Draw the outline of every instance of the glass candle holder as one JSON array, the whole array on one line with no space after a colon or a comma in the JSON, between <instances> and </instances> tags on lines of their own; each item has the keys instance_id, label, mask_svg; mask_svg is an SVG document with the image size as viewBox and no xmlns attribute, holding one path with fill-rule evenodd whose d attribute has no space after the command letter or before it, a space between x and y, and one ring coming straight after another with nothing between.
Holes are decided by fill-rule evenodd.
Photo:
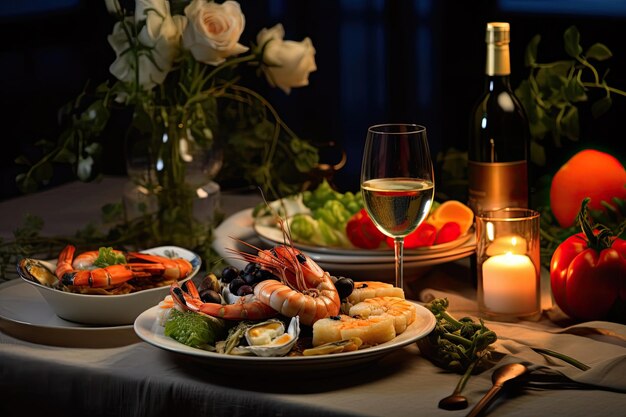
<instances>
[{"instance_id":1,"label":"glass candle holder","mask_svg":"<svg viewBox=\"0 0 626 417\"><path fill-rule=\"evenodd\" d=\"M481 314L486 318L502 321L516 321L520 319L534 320L541 315L540 274L540 215L537 211L521 208L505 208L497 210L481 212L476 217L477 257L477 298Z\"/></svg>"}]
</instances>

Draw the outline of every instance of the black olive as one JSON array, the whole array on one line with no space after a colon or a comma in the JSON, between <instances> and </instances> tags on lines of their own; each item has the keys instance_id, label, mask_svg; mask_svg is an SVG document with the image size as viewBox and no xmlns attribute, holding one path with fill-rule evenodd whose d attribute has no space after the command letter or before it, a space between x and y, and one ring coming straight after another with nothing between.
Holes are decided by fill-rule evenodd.
<instances>
[{"instance_id":1,"label":"black olive","mask_svg":"<svg viewBox=\"0 0 626 417\"><path fill-rule=\"evenodd\" d=\"M344 299L348 297L353 292L354 288L354 281L349 278L341 277L335 282L335 286L338 292L340 299Z\"/></svg>"},{"instance_id":2,"label":"black olive","mask_svg":"<svg viewBox=\"0 0 626 417\"><path fill-rule=\"evenodd\" d=\"M267 270L262 269L258 269L255 273L256 282L260 282L269 279L277 279L277 278L274 274Z\"/></svg>"},{"instance_id":3,"label":"black olive","mask_svg":"<svg viewBox=\"0 0 626 417\"><path fill-rule=\"evenodd\" d=\"M233 294L237 294L238 289L242 286L247 284L246 283L243 278L239 277L237 277L230 282L229 287L229 291Z\"/></svg>"},{"instance_id":4,"label":"black olive","mask_svg":"<svg viewBox=\"0 0 626 417\"><path fill-rule=\"evenodd\" d=\"M260 269L260 264L251 262L246 265L243 270L243 274L253 274L256 270Z\"/></svg>"},{"instance_id":5,"label":"black olive","mask_svg":"<svg viewBox=\"0 0 626 417\"><path fill-rule=\"evenodd\" d=\"M215 291L211 289L205 289L201 291L200 290L199 294L202 301L206 303L221 303L221 298L219 294Z\"/></svg>"},{"instance_id":6,"label":"black olive","mask_svg":"<svg viewBox=\"0 0 626 417\"><path fill-rule=\"evenodd\" d=\"M227 266L227 267L223 269L221 276L221 281L226 284L229 283L239 275L239 269L233 266Z\"/></svg>"},{"instance_id":7,"label":"black olive","mask_svg":"<svg viewBox=\"0 0 626 417\"><path fill-rule=\"evenodd\" d=\"M255 284L257 282L256 273L254 272L244 272L241 276L241 277L245 282L246 284L251 285Z\"/></svg>"},{"instance_id":8,"label":"black olive","mask_svg":"<svg viewBox=\"0 0 626 417\"><path fill-rule=\"evenodd\" d=\"M244 296L250 294L252 294L254 290L253 290L252 286L245 284L238 288L238 289L236 293L239 296Z\"/></svg>"}]
</instances>

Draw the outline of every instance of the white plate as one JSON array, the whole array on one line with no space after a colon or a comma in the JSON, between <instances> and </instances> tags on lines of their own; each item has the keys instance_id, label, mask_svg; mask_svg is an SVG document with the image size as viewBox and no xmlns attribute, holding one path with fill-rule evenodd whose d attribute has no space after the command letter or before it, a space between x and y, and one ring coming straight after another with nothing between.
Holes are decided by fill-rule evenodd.
<instances>
[{"instance_id":1,"label":"white plate","mask_svg":"<svg viewBox=\"0 0 626 417\"><path fill-rule=\"evenodd\" d=\"M394 257L393 253L387 256L350 255L313 252L300 248L308 254L311 258L317 262L334 263L385 264L394 264ZM439 258L447 258L459 254L467 254L472 253L475 249L475 238L472 234L465 243L453 247L447 250L434 253L411 254L406 252L404 255L404 262L417 262L421 263L426 262L430 262Z\"/></svg>"},{"instance_id":2,"label":"white plate","mask_svg":"<svg viewBox=\"0 0 626 417\"><path fill-rule=\"evenodd\" d=\"M101 326L80 324L64 320L57 316L36 288L19 279L14 279L0 285L0 329L10 335L30 342L68 347L108 347L121 346L141 341L134 332L132 325L114 326Z\"/></svg>"},{"instance_id":3,"label":"white plate","mask_svg":"<svg viewBox=\"0 0 626 417\"><path fill-rule=\"evenodd\" d=\"M393 255L389 256L364 256L344 255L330 252L322 254L318 252L303 250L324 269L332 274L345 276L358 280L378 280L392 283L395 271ZM227 218L215 229L213 247L227 262L241 269L247 265L245 261L232 254L232 250L244 252L253 252L251 248L238 242L240 240L262 249L269 247L267 243L260 239L253 227L252 209L244 209ZM409 255L405 257L404 268L406 281L414 279L420 276L433 265L454 261L470 255L475 251L475 238L472 234L466 242L454 248L434 254Z\"/></svg>"},{"instance_id":4,"label":"white plate","mask_svg":"<svg viewBox=\"0 0 626 417\"><path fill-rule=\"evenodd\" d=\"M311 253L316 253L320 255L331 255L357 257L366 257L371 258L382 257L393 260L394 254L392 249L388 248L372 249L329 247L321 247L294 241L293 245L299 249ZM461 245L468 244L475 247L475 241L473 229L467 233L455 240L441 244L417 248L405 249L405 258L414 257L428 258L437 254L451 250ZM253 219L253 228L263 242L271 246L284 243L282 231L274 225L268 223L269 216L256 219Z\"/></svg>"},{"instance_id":5,"label":"white plate","mask_svg":"<svg viewBox=\"0 0 626 417\"><path fill-rule=\"evenodd\" d=\"M137 316L146 309L159 303L169 292L169 286L164 286L147 289L127 294L117 295L102 295L82 294L62 291L51 287L45 286L23 277L24 281L38 290L56 314L66 320L87 324L110 325L132 325ZM187 259L191 264L193 268L190 274L183 279L179 280L181 283L190 279L198 272L201 266L201 258L196 254L186 249L175 246L162 246L141 251L141 252L163 256L173 253L180 257Z\"/></svg>"},{"instance_id":6,"label":"white plate","mask_svg":"<svg viewBox=\"0 0 626 417\"><path fill-rule=\"evenodd\" d=\"M389 342L361 350L343 353L312 356L267 357L226 355L195 348L182 344L164 335L164 328L157 323L157 314L158 306L152 307L140 315L134 323L134 329L138 336L145 341L159 348L200 359L207 365L223 369L247 372L251 370L258 372L262 370L296 372L304 370L315 371L323 369L347 367L372 361L414 342L430 333L434 327L436 321L434 316L428 309L414 302L417 308L417 318L404 332Z\"/></svg>"}]
</instances>

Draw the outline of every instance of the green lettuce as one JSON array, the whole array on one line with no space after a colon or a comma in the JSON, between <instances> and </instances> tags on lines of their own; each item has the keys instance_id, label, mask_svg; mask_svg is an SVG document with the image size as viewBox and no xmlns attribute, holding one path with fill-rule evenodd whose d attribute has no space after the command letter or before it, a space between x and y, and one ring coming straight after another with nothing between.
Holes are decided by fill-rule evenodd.
<instances>
[{"instance_id":1,"label":"green lettuce","mask_svg":"<svg viewBox=\"0 0 626 417\"><path fill-rule=\"evenodd\" d=\"M226 333L226 329L225 322L220 319L203 315L190 311L181 311L172 309L166 322L165 327L164 334L183 344L197 348L205 348L208 346L214 346L216 341L223 339Z\"/></svg>"}]
</instances>

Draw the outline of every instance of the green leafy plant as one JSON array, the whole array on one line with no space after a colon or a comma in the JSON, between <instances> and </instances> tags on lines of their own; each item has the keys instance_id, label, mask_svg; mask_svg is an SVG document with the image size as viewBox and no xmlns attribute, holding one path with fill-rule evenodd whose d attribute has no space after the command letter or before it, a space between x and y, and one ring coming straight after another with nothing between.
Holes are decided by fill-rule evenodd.
<instances>
[{"instance_id":1,"label":"green leafy plant","mask_svg":"<svg viewBox=\"0 0 626 417\"><path fill-rule=\"evenodd\" d=\"M595 43L585 50L581 45L580 34L576 26L570 26L564 33L563 37L565 54L570 58L549 62L540 62L538 56L541 35L535 35L526 47L524 61L529 70L528 78L522 81L515 91L523 105L528 117L533 144L531 151L531 158L536 165L545 166L546 156L542 142L549 136L553 139L555 147L559 148L564 140L578 141L580 134L580 105L592 99L591 93L594 89L599 95L591 105L592 117L598 118L606 113L611 108L614 95L626 96L626 92L608 84L608 70L601 74L593 63L605 61L612 57L612 53L608 47L601 43Z\"/></svg>"},{"instance_id":2,"label":"green leafy plant","mask_svg":"<svg viewBox=\"0 0 626 417\"><path fill-rule=\"evenodd\" d=\"M28 169L17 176L17 183L24 192L33 191L50 180L54 172L54 164L68 164L72 166L77 178L89 182L100 174L105 143L103 134L110 124L115 110L129 110L132 114L129 128L152 135L152 140L163 148L163 136L184 133L192 137L197 146L211 147L219 138L227 137L221 145L225 148L226 173L234 174L251 184L260 186L265 192L284 195L299 190L306 176L318 163L318 151L315 145L295 134L283 121L273 106L259 93L243 84L245 72L252 70L258 75L265 75L269 84L289 93L292 88L308 85L308 74L316 69L314 58L315 51L309 38L299 42L283 40L284 30L281 24L260 31L256 40L247 47L238 42L246 20L238 3L232 0L220 3L209 0L182 0L171 2L160 0L137 0L133 2L107 1L107 7L117 21L108 39L117 56L109 69L116 80L101 83L93 89L88 88L60 110L66 127L56 142L42 141L37 143L44 153L40 160L32 161L23 155L15 161ZM172 164L183 165L176 160L180 155L172 154Z\"/></svg>"}]
</instances>

